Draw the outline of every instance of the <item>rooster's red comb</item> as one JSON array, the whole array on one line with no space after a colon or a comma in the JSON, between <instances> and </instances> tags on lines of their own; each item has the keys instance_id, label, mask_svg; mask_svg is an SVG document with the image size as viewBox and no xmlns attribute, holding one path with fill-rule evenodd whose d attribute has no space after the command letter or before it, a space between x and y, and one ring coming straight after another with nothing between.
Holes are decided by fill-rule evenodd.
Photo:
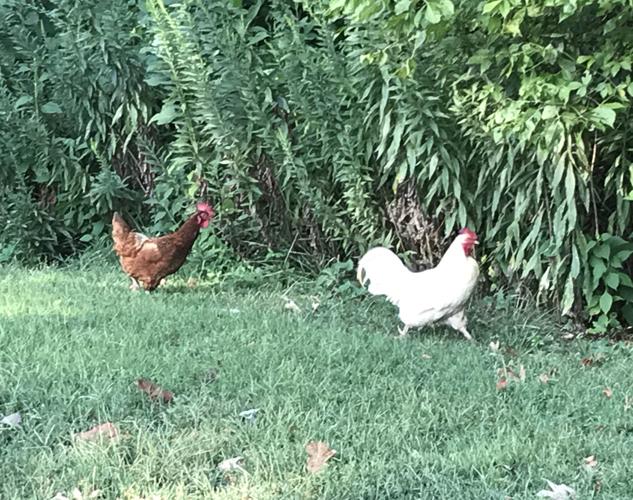
<instances>
[{"instance_id":1,"label":"rooster's red comb","mask_svg":"<svg viewBox=\"0 0 633 500\"><path fill-rule=\"evenodd\" d=\"M463 234L467 235L470 238L474 240L478 240L478 237L476 233L470 229L466 227L463 227L459 232L460 235Z\"/></svg>"}]
</instances>

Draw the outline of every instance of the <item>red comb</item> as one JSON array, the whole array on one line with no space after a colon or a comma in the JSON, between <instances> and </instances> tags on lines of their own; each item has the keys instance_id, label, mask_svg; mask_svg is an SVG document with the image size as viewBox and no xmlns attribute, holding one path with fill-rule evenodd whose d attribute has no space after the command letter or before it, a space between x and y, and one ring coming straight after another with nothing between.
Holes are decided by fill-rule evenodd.
<instances>
[{"instance_id":1,"label":"red comb","mask_svg":"<svg viewBox=\"0 0 633 500\"><path fill-rule=\"evenodd\" d=\"M207 203L205 202L201 202L197 203L196 208L198 212L204 212L211 215L214 213L213 207Z\"/></svg>"},{"instance_id":2,"label":"red comb","mask_svg":"<svg viewBox=\"0 0 633 500\"><path fill-rule=\"evenodd\" d=\"M466 227L463 227L459 232L459 234L465 234L472 239L478 240L477 234L473 231Z\"/></svg>"}]
</instances>

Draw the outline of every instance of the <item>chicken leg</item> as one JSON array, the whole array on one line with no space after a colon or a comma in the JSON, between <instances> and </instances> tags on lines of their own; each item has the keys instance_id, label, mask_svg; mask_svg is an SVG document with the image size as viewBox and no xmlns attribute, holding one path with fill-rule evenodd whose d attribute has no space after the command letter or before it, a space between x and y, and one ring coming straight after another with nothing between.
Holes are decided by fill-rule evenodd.
<instances>
[{"instance_id":1,"label":"chicken leg","mask_svg":"<svg viewBox=\"0 0 633 500\"><path fill-rule=\"evenodd\" d=\"M472 341L473 338L466 328L467 324L467 320L463 310L462 310L450 317L445 320L445 323L454 329L462 333L467 340Z\"/></svg>"}]
</instances>

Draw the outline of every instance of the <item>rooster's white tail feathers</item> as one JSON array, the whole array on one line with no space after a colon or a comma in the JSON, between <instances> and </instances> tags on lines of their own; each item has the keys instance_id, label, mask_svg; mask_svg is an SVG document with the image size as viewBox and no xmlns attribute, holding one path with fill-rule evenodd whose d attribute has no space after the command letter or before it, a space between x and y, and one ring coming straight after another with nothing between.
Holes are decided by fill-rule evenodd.
<instances>
[{"instance_id":1,"label":"rooster's white tail feathers","mask_svg":"<svg viewBox=\"0 0 633 500\"><path fill-rule=\"evenodd\" d=\"M377 247L368 251L361 259L358 264L357 277L362 286L368 283L368 291L373 295L384 295L393 304L398 305L402 292L403 284L410 272L395 253L388 249L383 247Z\"/></svg>"}]
</instances>

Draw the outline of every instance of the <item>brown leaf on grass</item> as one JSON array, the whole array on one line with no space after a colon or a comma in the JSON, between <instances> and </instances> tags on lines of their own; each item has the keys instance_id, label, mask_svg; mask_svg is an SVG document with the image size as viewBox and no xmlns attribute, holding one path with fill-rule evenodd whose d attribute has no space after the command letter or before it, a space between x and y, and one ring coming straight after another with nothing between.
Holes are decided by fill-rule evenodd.
<instances>
[{"instance_id":1,"label":"brown leaf on grass","mask_svg":"<svg viewBox=\"0 0 633 500\"><path fill-rule=\"evenodd\" d=\"M612 394L612 390L608 387L605 387L602 392L607 398L611 398L613 393Z\"/></svg>"},{"instance_id":2,"label":"brown leaf on grass","mask_svg":"<svg viewBox=\"0 0 633 500\"><path fill-rule=\"evenodd\" d=\"M421 358L426 360L431 359L431 356L427 354L423 353L421 356Z\"/></svg>"},{"instance_id":3,"label":"brown leaf on grass","mask_svg":"<svg viewBox=\"0 0 633 500\"><path fill-rule=\"evenodd\" d=\"M597 366L602 365L608 358L603 354L600 353L595 355L582 358L580 362L584 367Z\"/></svg>"},{"instance_id":4,"label":"brown leaf on grass","mask_svg":"<svg viewBox=\"0 0 633 500\"><path fill-rule=\"evenodd\" d=\"M217 465L217 469L223 472L228 472L234 470L239 470L244 471L242 466L244 461L243 457L239 456L231 458L224 460Z\"/></svg>"},{"instance_id":5,"label":"brown leaf on grass","mask_svg":"<svg viewBox=\"0 0 633 500\"><path fill-rule=\"evenodd\" d=\"M519 354L517 350L509 346L504 346L503 349L504 353L509 356L512 357L517 357Z\"/></svg>"},{"instance_id":6,"label":"brown leaf on grass","mask_svg":"<svg viewBox=\"0 0 633 500\"><path fill-rule=\"evenodd\" d=\"M585 467L589 469L594 469L596 468L598 464L597 460L594 455L593 455L586 457L583 461Z\"/></svg>"},{"instance_id":7,"label":"brown leaf on grass","mask_svg":"<svg viewBox=\"0 0 633 500\"><path fill-rule=\"evenodd\" d=\"M497 382L496 385L496 389L499 391L505 390L507 388L508 382L506 378L505 377L501 377Z\"/></svg>"},{"instance_id":8,"label":"brown leaf on grass","mask_svg":"<svg viewBox=\"0 0 633 500\"><path fill-rule=\"evenodd\" d=\"M489 344L489 348L492 353L496 353L499 351L500 343L498 340L496 342L492 341Z\"/></svg>"},{"instance_id":9,"label":"brown leaf on grass","mask_svg":"<svg viewBox=\"0 0 633 500\"><path fill-rule=\"evenodd\" d=\"M549 375L547 373L543 373L538 376L540 383L547 384L549 381Z\"/></svg>"},{"instance_id":10,"label":"brown leaf on grass","mask_svg":"<svg viewBox=\"0 0 633 500\"><path fill-rule=\"evenodd\" d=\"M497 375L502 378L506 379L507 381L512 380L524 382L526 377L526 370L522 364L519 369L518 375L511 367L505 367L497 369Z\"/></svg>"},{"instance_id":11,"label":"brown leaf on grass","mask_svg":"<svg viewBox=\"0 0 633 500\"><path fill-rule=\"evenodd\" d=\"M156 384L151 381L147 379L142 378L137 380L137 387L142 391L146 393L150 399L155 400L161 400L165 403L170 403L173 401L174 395L171 391L165 390Z\"/></svg>"},{"instance_id":12,"label":"brown leaf on grass","mask_svg":"<svg viewBox=\"0 0 633 500\"><path fill-rule=\"evenodd\" d=\"M75 434L75 439L82 441L103 441L116 439L119 435L118 428L113 424L107 421L106 423L100 424L87 431Z\"/></svg>"},{"instance_id":13,"label":"brown leaf on grass","mask_svg":"<svg viewBox=\"0 0 633 500\"><path fill-rule=\"evenodd\" d=\"M328 460L336 454L335 450L329 448L327 444L321 441L314 441L309 443L305 447L307 454L308 452L307 467L308 472L313 473L319 472L326 464Z\"/></svg>"}]
</instances>

